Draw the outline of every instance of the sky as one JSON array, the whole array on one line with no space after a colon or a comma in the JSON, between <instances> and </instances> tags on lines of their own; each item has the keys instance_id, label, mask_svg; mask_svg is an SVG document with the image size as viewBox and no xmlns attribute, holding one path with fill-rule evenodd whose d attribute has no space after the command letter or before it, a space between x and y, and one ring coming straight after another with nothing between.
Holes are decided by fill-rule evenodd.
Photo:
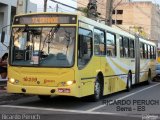
<instances>
[{"instance_id":1,"label":"sky","mask_svg":"<svg viewBox=\"0 0 160 120\"><path fill-rule=\"evenodd\" d=\"M32 2L37 4L37 10L40 11L38 12L43 11L43 5L44 1L43 3L44 0L29 0ZM70 6L76 7L77 6L76 1L77 0L57 0L55 1L61 2ZM50 2L50 0L48 0L49 2L48 3L48 9L46 9L50 12L55 12L56 10L56 4L52 2ZM61 6L63 5L58 5L59 11L60 12L73 12L76 11L67 7ZM132 0L135 1L152 1L152 2L160 5L160 0Z\"/></svg>"},{"instance_id":2,"label":"sky","mask_svg":"<svg viewBox=\"0 0 160 120\"><path fill-rule=\"evenodd\" d=\"M76 7L77 5L76 0L54 0L65 4L66 4L70 6ZM29 0L32 2L37 4L37 10L39 11L43 11L43 7L44 3L43 1L45 0ZM51 12L55 12L56 10L56 4L55 3L50 1L51 0L48 0L48 7L47 11ZM76 11L67 7L61 6L63 5L58 5L58 9L60 13L61 11L64 12L71 12Z\"/></svg>"}]
</instances>

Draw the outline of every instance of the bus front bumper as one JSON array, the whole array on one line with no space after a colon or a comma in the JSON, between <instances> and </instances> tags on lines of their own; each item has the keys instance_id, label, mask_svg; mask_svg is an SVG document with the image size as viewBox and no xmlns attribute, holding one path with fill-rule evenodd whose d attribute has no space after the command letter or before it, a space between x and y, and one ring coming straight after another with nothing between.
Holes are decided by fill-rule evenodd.
<instances>
[{"instance_id":1,"label":"bus front bumper","mask_svg":"<svg viewBox=\"0 0 160 120\"><path fill-rule=\"evenodd\" d=\"M39 86L24 86L12 84L9 81L7 84L7 92L10 93L19 93L24 94L39 95L59 95L70 96L79 97L78 93L77 95L78 92L75 87L75 85L68 86L62 87L55 87Z\"/></svg>"}]
</instances>

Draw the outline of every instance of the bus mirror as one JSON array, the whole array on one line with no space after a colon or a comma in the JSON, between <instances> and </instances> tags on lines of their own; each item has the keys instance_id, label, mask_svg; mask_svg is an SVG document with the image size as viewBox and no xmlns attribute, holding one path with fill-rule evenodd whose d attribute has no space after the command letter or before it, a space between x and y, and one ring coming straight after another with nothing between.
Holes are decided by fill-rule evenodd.
<instances>
[{"instance_id":1,"label":"bus mirror","mask_svg":"<svg viewBox=\"0 0 160 120\"><path fill-rule=\"evenodd\" d=\"M4 43L5 39L5 31L2 31L1 36L1 43Z\"/></svg>"}]
</instances>

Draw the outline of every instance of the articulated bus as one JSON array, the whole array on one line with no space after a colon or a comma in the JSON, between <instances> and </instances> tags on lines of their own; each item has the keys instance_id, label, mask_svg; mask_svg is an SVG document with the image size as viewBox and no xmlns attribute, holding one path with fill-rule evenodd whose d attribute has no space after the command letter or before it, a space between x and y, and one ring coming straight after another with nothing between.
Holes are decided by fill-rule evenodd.
<instances>
[{"instance_id":1,"label":"articulated bus","mask_svg":"<svg viewBox=\"0 0 160 120\"><path fill-rule=\"evenodd\" d=\"M100 100L101 96L113 93L127 89L130 90L133 85L142 82L150 82L151 78L155 75L156 53L156 44L149 41L130 34L124 31L115 29L100 23L84 17L73 14L55 13L33 13L29 14L15 16L12 27L12 33L10 43L7 89L8 93L20 93L38 95L40 99L46 99L53 95L71 96L78 97L91 96L94 101Z\"/></svg>"}]
</instances>

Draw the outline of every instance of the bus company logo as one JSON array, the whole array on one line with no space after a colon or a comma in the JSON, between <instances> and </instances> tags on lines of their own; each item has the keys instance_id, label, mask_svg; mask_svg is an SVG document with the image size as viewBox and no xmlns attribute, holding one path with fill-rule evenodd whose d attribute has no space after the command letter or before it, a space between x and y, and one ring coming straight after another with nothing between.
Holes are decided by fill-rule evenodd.
<instances>
[{"instance_id":1,"label":"bus company logo","mask_svg":"<svg viewBox=\"0 0 160 120\"><path fill-rule=\"evenodd\" d=\"M26 82L37 82L37 78L35 77L25 77L22 79Z\"/></svg>"},{"instance_id":2,"label":"bus company logo","mask_svg":"<svg viewBox=\"0 0 160 120\"><path fill-rule=\"evenodd\" d=\"M56 80L51 80L45 79L44 82L44 84L49 83L54 83L55 81Z\"/></svg>"}]
</instances>

